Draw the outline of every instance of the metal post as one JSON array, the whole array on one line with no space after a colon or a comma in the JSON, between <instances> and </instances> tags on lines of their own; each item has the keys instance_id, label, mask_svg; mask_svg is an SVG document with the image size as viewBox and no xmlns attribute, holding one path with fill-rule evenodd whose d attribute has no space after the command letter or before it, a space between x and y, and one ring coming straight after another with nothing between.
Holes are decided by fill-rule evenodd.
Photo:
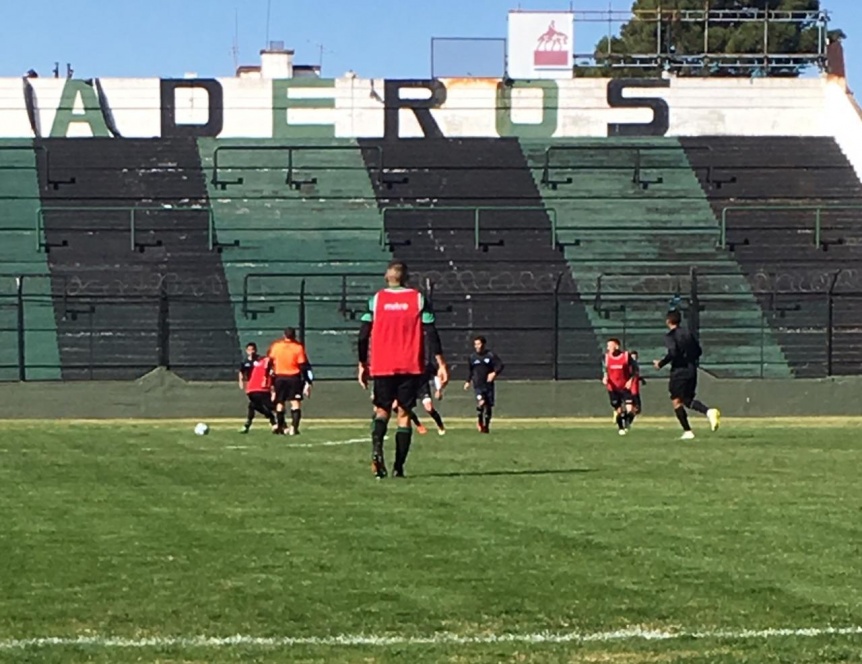
<instances>
[{"instance_id":1,"label":"metal post","mask_svg":"<svg viewBox=\"0 0 862 664\"><path fill-rule=\"evenodd\" d=\"M834 314L833 303L834 301L832 289L830 288L827 293L827 310L826 333L826 373L827 377L832 376L833 368L833 350L834 346L833 331Z\"/></svg>"},{"instance_id":2,"label":"metal post","mask_svg":"<svg viewBox=\"0 0 862 664\"><path fill-rule=\"evenodd\" d=\"M722 208L721 214L720 233L720 248L725 249L727 245L727 208Z\"/></svg>"},{"instance_id":3,"label":"metal post","mask_svg":"<svg viewBox=\"0 0 862 664\"><path fill-rule=\"evenodd\" d=\"M208 211L208 250L212 251L214 247L215 224L214 217L214 213L211 207Z\"/></svg>"},{"instance_id":4,"label":"metal post","mask_svg":"<svg viewBox=\"0 0 862 664\"><path fill-rule=\"evenodd\" d=\"M821 208L817 207L815 210L815 231L814 242L815 248L819 249L821 246Z\"/></svg>"},{"instance_id":5,"label":"metal post","mask_svg":"<svg viewBox=\"0 0 862 664\"><path fill-rule=\"evenodd\" d=\"M300 340L303 344L305 343L306 329L306 280L304 277L300 283L299 319L298 323L299 329L299 336Z\"/></svg>"},{"instance_id":6,"label":"metal post","mask_svg":"<svg viewBox=\"0 0 862 664\"><path fill-rule=\"evenodd\" d=\"M700 312L698 278L697 267L690 267L690 304L689 327L690 331L698 337L699 332L700 320L699 322Z\"/></svg>"},{"instance_id":7,"label":"metal post","mask_svg":"<svg viewBox=\"0 0 862 664\"><path fill-rule=\"evenodd\" d=\"M87 313L89 318L89 338L88 351L89 355L88 364L88 374L89 380L94 380L94 358L95 354L94 345L94 306L91 304Z\"/></svg>"},{"instance_id":8,"label":"metal post","mask_svg":"<svg viewBox=\"0 0 862 664\"><path fill-rule=\"evenodd\" d=\"M552 342L553 364L553 380L559 380L559 318L560 308L559 295L563 274L561 271L556 281L554 291L554 334Z\"/></svg>"},{"instance_id":9,"label":"metal post","mask_svg":"<svg viewBox=\"0 0 862 664\"><path fill-rule=\"evenodd\" d=\"M474 247L477 251L480 247L480 233L479 228L480 220L480 209L476 208L474 211Z\"/></svg>"},{"instance_id":10,"label":"metal post","mask_svg":"<svg viewBox=\"0 0 862 664\"><path fill-rule=\"evenodd\" d=\"M710 53L709 46L709 0L705 0L704 11L704 38L703 53Z\"/></svg>"},{"instance_id":11,"label":"metal post","mask_svg":"<svg viewBox=\"0 0 862 664\"><path fill-rule=\"evenodd\" d=\"M826 339L827 350L826 364L827 376L832 376L833 372L834 333L834 290L839 276L842 270L837 270L832 276L828 286L827 295L827 306Z\"/></svg>"},{"instance_id":12,"label":"metal post","mask_svg":"<svg viewBox=\"0 0 862 664\"><path fill-rule=\"evenodd\" d=\"M170 368L170 335L169 312L169 300L166 286L164 283L160 286L158 305L157 341L158 347L158 367Z\"/></svg>"},{"instance_id":13,"label":"metal post","mask_svg":"<svg viewBox=\"0 0 862 664\"><path fill-rule=\"evenodd\" d=\"M131 208L129 211L130 217L130 248L133 253L136 249L136 228L135 209Z\"/></svg>"},{"instance_id":14,"label":"metal post","mask_svg":"<svg viewBox=\"0 0 862 664\"><path fill-rule=\"evenodd\" d=\"M25 275L21 275L16 278L17 329L18 372L18 379L23 383L26 379L25 330L23 290Z\"/></svg>"},{"instance_id":15,"label":"metal post","mask_svg":"<svg viewBox=\"0 0 862 664\"><path fill-rule=\"evenodd\" d=\"M765 376L765 337L766 319L765 314L761 313L760 357L760 377L762 380Z\"/></svg>"}]
</instances>

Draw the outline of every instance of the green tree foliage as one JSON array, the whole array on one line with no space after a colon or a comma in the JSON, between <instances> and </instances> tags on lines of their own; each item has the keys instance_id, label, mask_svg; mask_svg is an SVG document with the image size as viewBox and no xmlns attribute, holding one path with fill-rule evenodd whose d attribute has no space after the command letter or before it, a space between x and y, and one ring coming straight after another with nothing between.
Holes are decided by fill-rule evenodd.
<instances>
[{"instance_id":1,"label":"green tree foliage","mask_svg":"<svg viewBox=\"0 0 862 664\"><path fill-rule=\"evenodd\" d=\"M671 60L708 53L717 54L764 54L764 30L766 30L766 51L771 54L813 54L818 52L819 34L816 20L805 22L771 22L765 25L762 20L724 22L710 21L708 26L701 22L681 21L680 10L730 10L740 13L750 9L752 19L765 9L784 11L820 11L820 0L634 0L631 10L636 16L622 26L619 36L603 37L596 46L596 57L601 62L609 53L612 58L637 54L661 54ZM702 68L682 69L676 73L683 75L751 76L752 70L727 65L717 66L717 61L707 62ZM603 67L590 75L615 76L657 76L660 72L659 68L622 68ZM781 70L769 70L771 75L795 76L801 72L795 67L787 67ZM844 37L840 29L830 32L831 37ZM662 17L659 31L659 9Z\"/></svg>"}]
</instances>

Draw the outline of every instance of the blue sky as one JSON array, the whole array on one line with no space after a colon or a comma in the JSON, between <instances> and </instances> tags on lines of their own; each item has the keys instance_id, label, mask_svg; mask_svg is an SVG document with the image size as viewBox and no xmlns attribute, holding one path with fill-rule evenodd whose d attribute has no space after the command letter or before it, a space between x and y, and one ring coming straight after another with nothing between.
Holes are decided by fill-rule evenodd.
<instances>
[{"instance_id":1,"label":"blue sky","mask_svg":"<svg viewBox=\"0 0 862 664\"><path fill-rule=\"evenodd\" d=\"M235 15L239 9L239 64L257 64L267 36L267 0L80 0L71 3L54 0L0 0L0 76L19 76L32 67L43 76L50 75L54 61L71 62L77 77L172 77L195 71L200 76L232 76ZM317 63L322 43L324 75L332 78L352 69L364 77L429 77L431 37L506 37L508 9L568 9L570 0L272 0L268 37L296 50L297 63ZM826 0L822 5L831 12L833 24L849 34L845 46L849 80L862 90L862 0ZM580 24L575 27L575 52L591 51L598 37L607 30L606 24ZM608 9L608 0L574 0L575 10ZM630 0L609 0L615 10L630 8Z\"/></svg>"}]
</instances>

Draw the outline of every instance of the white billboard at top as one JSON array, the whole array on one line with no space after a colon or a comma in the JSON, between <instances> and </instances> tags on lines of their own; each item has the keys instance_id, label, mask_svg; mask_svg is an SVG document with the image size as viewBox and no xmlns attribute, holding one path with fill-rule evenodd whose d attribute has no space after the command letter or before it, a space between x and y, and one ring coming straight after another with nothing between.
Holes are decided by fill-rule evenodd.
<instances>
[{"instance_id":1,"label":"white billboard at top","mask_svg":"<svg viewBox=\"0 0 862 664\"><path fill-rule=\"evenodd\" d=\"M515 79L534 78L571 78L573 63L574 17L573 12L510 11L508 15L508 31L507 54L508 76Z\"/></svg>"}]
</instances>

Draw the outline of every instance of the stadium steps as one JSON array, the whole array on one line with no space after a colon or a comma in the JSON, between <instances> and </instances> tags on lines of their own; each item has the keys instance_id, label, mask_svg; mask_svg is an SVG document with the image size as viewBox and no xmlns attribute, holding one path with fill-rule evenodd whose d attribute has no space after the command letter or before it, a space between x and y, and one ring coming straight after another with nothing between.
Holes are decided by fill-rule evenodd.
<instances>
[{"instance_id":1,"label":"stadium steps","mask_svg":"<svg viewBox=\"0 0 862 664\"><path fill-rule=\"evenodd\" d=\"M36 216L40 203L36 158L31 141L1 139L0 144L0 381L18 380L18 342L17 275L35 275L24 280L24 335L26 375L27 380L55 380L60 378L60 363L55 316L51 295L50 274L46 255L37 249Z\"/></svg>"},{"instance_id":2,"label":"stadium steps","mask_svg":"<svg viewBox=\"0 0 862 664\"><path fill-rule=\"evenodd\" d=\"M198 144L214 215L217 242L222 246L222 262L234 308L235 324L243 343L254 340L262 348L281 335L284 327L301 325L299 299L302 279L306 280L305 339L317 378L349 378L355 374L355 339L359 324L355 317L372 293L379 288L391 253L381 241L382 223L370 177L359 146L354 140L307 140L292 143L275 140L199 140ZM294 169L289 173L297 186L288 185L288 162L292 154ZM214 159L218 148L218 169L214 172ZM380 164L376 151L371 161Z\"/></svg>"},{"instance_id":3,"label":"stadium steps","mask_svg":"<svg viewBox=\"0 0 862 664\"><path fill-rule=\"evenodd\" d=\"M761 292L759 298L767 308L771 299L778 299L783 310L767 318L796 376L815 377L827 375L825 290L832 276L843 270L851 283L862 255L862 185L834 139L818 137L709 137L681 139L716 219L720 220L726 208L727 242L752 287ZM835 309L836 331L833 340L833 372L848 364L858 366L859 336L851 323L844 330L837 320L852 318L862 312L862 301L849 299ZM821 211L820 246L815 243L815 212L810 207L827 206ZM720 188L706 181L707 166L711 166L715 175L725 181ZM777 205L780 209L761 209ZM757 209L739 209L754 205Z\"/></svg>"},{"instance_id":4,"label":"stadium steps","mask_svg":"<svg viewBox=\"0 0 862 664\"><path fill-rule=\"evenodd\" d=\"M387 166L398 180L390 186L375 183L379 206L385 210L385 239L398 257L407 261L419 284L429 280L434 285L434 301L445 349L454 364L465 363L472 334L487 334L490 346L504 358L509 378L542 379L554 377L554 348L582 348L585 361L558 366L560 378L594 378L597 374L599 346L583 305L579 301L570 313L576 324L554 339L553 292L558 278L576 288L564 258L554 247L553 229L516 139L445 139L429 141L360 141L363 146L383 150ZM475 209L482 207L477 234Z\"/></svg>"},{"instance_id":5,"label":"stadium steps","mask_svg":"<svg viewBox=\"0 0 862 664\"><path fill-rule=\"evenodd\" d=\"M711 342L705 345L704 368L721 376L746 376L763 374L773 378L790 376L788 364L770 333L747 331L732 338L711 334L711 330L762 319L762 310L731 254L719 248L721 230L706 202L684 151L676 140L646 139L620 141L615 139L601 141L589 140L521 141L522 148L547 208L556 216L556 237L578 283L592 324L600 337L621 336L647 355L662 354L662 317L677 290L672 278L684 279L695 266L700 278L699 291L704 293L711 273L722 274L722 291L738 294L701 312L700 334ZM617 284L609 293L608 280ZM597 292L604 300L596 307ZM665 288L655 282L665 280ZM680 291L685 299L689 290Z\"/></svg>"},{"instance_id":6,"label":"stadium steps","mask_svg":"<svg viewBox=\"0 0 862 664\"><path fill-rule=\"evenodd\" d=\"M210 250L206 192L195 142L187 139L123 140L94 138L85 140L63 139L38 139L37 148L50 154L50 173L43 159L38 168L44 208L78 208L64 211L45 211L43 240L52 247L49 253L64 379L132 379L148 372L158 365L158 335L161 292L167 292L168 364L178 375L189 380L233 378L237 347L236 334L218 254ZM133 235L129 208L148 208L138 211Z\"/></svg>"}]
</instances>

